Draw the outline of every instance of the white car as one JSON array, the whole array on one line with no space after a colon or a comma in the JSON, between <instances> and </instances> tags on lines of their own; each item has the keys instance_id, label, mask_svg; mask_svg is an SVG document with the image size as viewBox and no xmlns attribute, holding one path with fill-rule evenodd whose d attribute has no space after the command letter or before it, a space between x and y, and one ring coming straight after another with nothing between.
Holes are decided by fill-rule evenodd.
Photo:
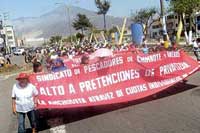
<instances>
[{"instance_id":1,"label":"white car","mask_svg":"<svg viewBox=\"0 0 200 133\"><path fill-rule=\"evenodd\" d=\"M17 55L23 55L23 54L25 51L25 49L21 48L19 49L18 49L12 54Z\"/></svg>"}]
</instances>

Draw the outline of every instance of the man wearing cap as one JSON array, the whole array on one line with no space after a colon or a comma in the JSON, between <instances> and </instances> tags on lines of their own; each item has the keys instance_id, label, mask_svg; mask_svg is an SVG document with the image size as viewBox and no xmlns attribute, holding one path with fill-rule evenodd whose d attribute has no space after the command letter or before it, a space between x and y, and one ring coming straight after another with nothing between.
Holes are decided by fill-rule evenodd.
<instances>
[{"instance_id":1,"label":"man wearing cap","mask_svg":"<svg viewBox=\"0 0 200 133\"><path fill-rule=\"evenodd\" d=\"M24 133L26 132L25 125L25 116L27 115L29 119L31 127L32 127L32 133L35 133L36 131L36 121L34 109L36 107L37 103L37 98L38 92L35 86L30 83L29 82L29 78L28 74L24 73L20 73L16 79L18 82L15 84L14 84L12 92L12 106L13 114L18 116L18 133Z\"/></svg>"}]
</instances>

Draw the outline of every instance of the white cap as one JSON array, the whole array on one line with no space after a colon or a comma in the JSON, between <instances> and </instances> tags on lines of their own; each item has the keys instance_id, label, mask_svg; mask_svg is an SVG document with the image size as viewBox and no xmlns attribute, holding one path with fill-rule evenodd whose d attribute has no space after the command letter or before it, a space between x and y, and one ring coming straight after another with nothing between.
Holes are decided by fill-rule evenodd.
<instances>
[{"instance_id":1,"label":"white cap","mask_svg":"<svg viewBox=\"0 0 200 133\"><path fill-rule=\"evenodd\" d=\"M51 55L50 59L57 59L58 57L58 55Z\"/></svg>"}]
</instances>

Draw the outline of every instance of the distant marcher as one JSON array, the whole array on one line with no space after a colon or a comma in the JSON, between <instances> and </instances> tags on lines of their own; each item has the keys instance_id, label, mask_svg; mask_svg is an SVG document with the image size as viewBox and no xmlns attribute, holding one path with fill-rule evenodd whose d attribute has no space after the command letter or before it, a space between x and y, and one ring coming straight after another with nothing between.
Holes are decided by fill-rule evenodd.
<instances>
[{"instance_id":1,"label":"distant marcher","mask_svg":"<svg viewBox=\"0 0 200 133\"><path fill-rule=\"evenodd\" d=\"M171 37L170 38L170 39L172 46L176 43L176 33L173 33Z\"/></svg>"},{"instance_id":2,"label":"distant marcher","mask_svg":"<svg viewBox=\"0 0 200 133\"><path fill-rule=\"evenodd\" d=\"M196 40L193 40L193 50L194 54L196 57L199 62L200 60L200 49L198 44Z\"/></svg>"},{"instance_id":3,"label":"distant marcher","mask_svg":"<svg viewBox=\"0 0 200 133\"><path fill-rule=\"evenodd\" d=\"M35 56L32 60L32 63L38 62L43 63L44 59L44 56L41 52L37 51Z\"/></svg>"},{"instance_id":4,"label":"distant marcher","mask_svg":"<svg viewBox=\"0 0 200 133\"><path fill-rule=\"evenodd\" d=\"M85 65L89 64L89 57L84 55L83 57L82 55L81 61L81 65Z\"/></svg>"},{"instance_id":5,"label":"distant marcher","mask_svg":"<svg viewBox=\"0 0 200 133\"><path fill-rule=\"evenodd\" d=\"M53 65L51 71L53 72L57 72L66 70L67 68L64 64L62 59L58 58L53 61Z\"/></svg>"},{"instance_id":6,"label":"distant marcher","mask_svg":"<svg viewBox=\"0 0 200 133\"><path fill-rule=\"evenodd\" d=\"M33 64L33 72L35 73L39 73L43 71L43 68L41 63L40 62L36 62L34 63Z\"/></svg>"},{"instance_id":7,"label":"distant marcher","mask_svg":"<svg viewBox=\"0 0 200 133\"><path fill-rule=\"evenodd\" d=\"M9 57L9 55L5 55L6 63L7 64L11 65L10 55Z\"/></svg>"},{"instance_id":8,"label":"distant marcher","mask_svg":"<svg viewBox=\"0 0 200 133\"><path fill-rule=\"evenodd\" d=\"M177 51L175 50L179 50L178 49L176 42L172 43L172 50Z\"/></svg>"},{"instance_id":9,"label":"distant marcher","mask_svg":"<svg viewBox=\"0 0 200 133\"><path fill-rule=\"evenodd\" d=\"M18 119L18 133L24 133L26 132L25 125L25 116L27 115L29 119L31 127L32 127L32 133L35 133L36 131L36 123L35 110L34 110L37 105L37 98L38 92L35 86L30 83L29 82L29 76L25 73L20 73L18 77L15 79L19 82L15 83L12 90L12 110L14 115L17 115Z\"/></svg>"},{"instance_id":10,"label":"distant marcher","mask_svg":"<svg viewBox=\"0 0 200 133\"><path fill-rule=\"evenodd\" d=\"M0 67L4 67L4 66L6 62L5 58L2 56L0 56Z\"/></svg>"},{"instance_id":11,"label":"distant marcher","mask_svg":"<svg viewBox=\"0 0 200 133\"><path fill-rule=\"evenodd\" d=\"M148 54L149 53L149 49L148 49L147 45L144 44L142 48L142 52L145 54Z\"/></svg>"}]
</instances>

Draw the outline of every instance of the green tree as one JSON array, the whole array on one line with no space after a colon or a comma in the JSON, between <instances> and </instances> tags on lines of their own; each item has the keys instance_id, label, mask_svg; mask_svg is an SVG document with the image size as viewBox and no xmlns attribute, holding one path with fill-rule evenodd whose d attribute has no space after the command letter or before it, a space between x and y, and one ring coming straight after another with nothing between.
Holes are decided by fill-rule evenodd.
<instances>
[{"instance_id":1,"label":"green tree","mask_svg":"<svg viewBox=\"0 0 200 133\"><path fill-rule=\"evenodd\" d=\"M53 43L58 44L60 41L61 43L62 38L63 37L58 35L56 36L52 36L50 39L50 43L53 44Z\"/></svg>"},{"instance_id":2,"label":"green tree","mask_svg":"<svg viewBox=\"0 0 200 133\"><path fill-rule=\"evenodd\" d=\"M159 21L159 18L153 18L156 13L157 13L159 12L155 9L157 8L151 7L153 8L145 8L138 10L140 11L136 11L136 13L132 14L132 18L131 16L133 22L143 24L141 25L145 25L144 30L143 28L143 32L145 36L145 38L148 34L148 30L152 24L156 21Z\"/></svg>"},{"instance_id":3,"label":"green tree","mask_svg":"<svg viewBox=\"0 0 200 133\"><path fill-rule=\"evenodd\" d=\"M86 15L82 14L78 13L80 14L77 14L77 18L75 19L73 23L73 27L77 30L81 30L81 33L84 34L84 31L89 29L92 28L92 25L90 21L87 17Z\"/></svg>"},{"instance_id":4,"label":"green tree","mask_svg":"<svg viewBox=\"0 0 200 133\"><path fill-rule=\"evenodd\" d=\"M116 26L114 26L105 32L105 36L108 38L111 37L111 34L117 32L118 32L118 30Z\"/></svg>"},{"instance_id":5,"label":"green tree","mask_svg":"<svg viewBox=\"0 0 200 133\"><path fill-rule=\"evenodd\" d=\"M104 0L95 0L96 8L97 6L98 10L97 14L99 15L103 15L104 19L104 30L106 30L106 15L109 10L111 6L110 1Z\"/></svg>"},{"instance_id":6,"label":"green tree","mask_svg":"<svg viewBox=\"0 0 200 133\"><path fill-rule=\"evenodd\" d=\"M192 30L193 21L194 13L200 10L200 0L171 0L170 3L171 10L176 13L180 16L186 15L188 16L190 21L189 20L190 27L189 25L189 30Z\"/></svg>"},{"instance_id":7,"label":"green tree","mask_svg":"<svg viewBox=\"0 0 200 133\"><path fill-rule=\"evenodd\" d=\"M75 35L71 35L71 36L66 37L68 38L63 39L63 42L71 42L69 43L73 42L76 42L76 36Z\"/></svg>"},{"instance_id":8,"label":"green tree","mask_svg":"<svg viewBox=\"0 0 200 133\"><path fill-rule=\"evenodd\" d=\"M195 25L194 16L195 12L200 11L200 0L170 0L170 8L172 12L173 10L173 12L178 14L180 19L181 18L182 18L184 25L184 29L186 34L187 34L186 23L184 17L185 16L187 16L189 19L189 30L192 34L192 30ZM187 39L187 43L191 43L191 37L188 41Z\"/></svg>"},{"instance_id":9,"label":"green tree","mask_svg":"<svg viewBox=\"0 0 200 133\"><path fill-rule=\"evenodd\" d=\"M78 33L76 34L76 38L80 40L81 42L84 37L84 34Z\"/></svg>"},{"instance_id":10,"label":"green tree","mask_svg":"<svg viewBox=\"0 0 200 133\"><path fill-rule=\"evenodd\" d=\"M113 26L113 27L109 29L109 33L113 33L118 32L118 30L116 26Z\"/></svg>"}]
</instances>

